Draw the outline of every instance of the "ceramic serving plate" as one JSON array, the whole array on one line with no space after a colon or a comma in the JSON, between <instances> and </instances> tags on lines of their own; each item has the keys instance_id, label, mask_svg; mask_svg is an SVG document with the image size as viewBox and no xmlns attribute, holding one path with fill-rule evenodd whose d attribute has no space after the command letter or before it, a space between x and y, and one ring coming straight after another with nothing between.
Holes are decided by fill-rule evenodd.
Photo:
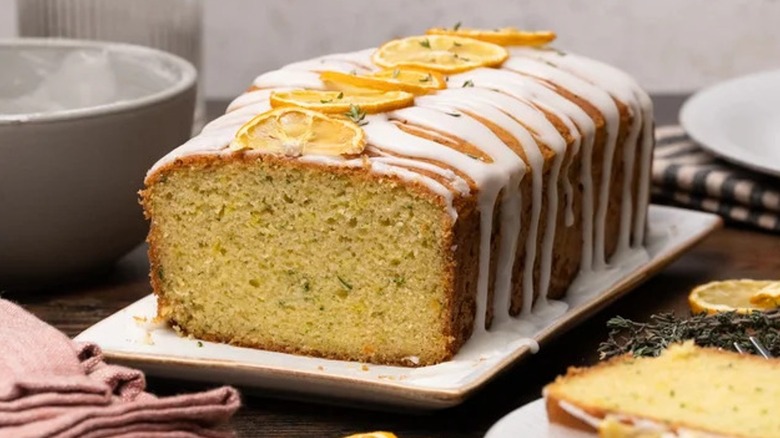
<instances>
[{"instance_id":1,"label":"ceramic serving plate","mask_svg":"<svg viewBox=\"0 0 780 438\"><path fill-rule=\"evenodd\" d=\"M651 206L649 214L650 228L647 253L640 257L631 257L623 266L615 266L603 274L604 279L566 297L567 311L563 315L528 334L532 340L518 336L509 340L506 333L490 333L472 340L450 361L438 365L416 368L384 366L309 357L237 347L178 336L171 328L152 322L156 312L156 299L150 295L96 324L77 336L76 340L94 342L100 345L109 359L143 370L155 376L228 383L260 391L265 395L389 406L416 409L437 409L457 405L508 367L532 353L533 340L542 345L553 336L569 329L624 294L672 261L720 225L720 219L714 215L669 207Z\"/></svg>"},{"instance_id":2,"label":"ceramic serving plate","mask_svg":"<svg viewBox=\"0 0 780 438\"><path fill-rule=\"evenodd\" d=\"M546 412L545 403L544 399L540 398L519 408L505 416L489 429L485 438L515 438L519 437L528 438L596 438L595 434L580 431L553 424L549 424Z\"/></svg>"},{"instance_id":3,"label":"ceramic serving plate","mask_svg":"<svg viewBox=\"0 0 780 438\"><path fill-rule=\"evenodd\" d=\"M680 122L690 136L702 146L724 159L756 171L780 177L780 70L745 76L724 82L698 92L683 105L680 114Z\"/></svg>"}]
</instances>

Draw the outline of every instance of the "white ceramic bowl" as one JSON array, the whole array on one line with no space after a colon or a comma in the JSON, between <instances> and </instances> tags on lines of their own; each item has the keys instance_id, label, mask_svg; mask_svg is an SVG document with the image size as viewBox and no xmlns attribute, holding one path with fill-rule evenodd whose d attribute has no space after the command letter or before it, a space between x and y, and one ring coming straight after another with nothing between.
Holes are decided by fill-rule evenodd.
<instances>
[{"instance_id":1,"label":"white ceramic bowl","mask_svg":"<svg viewBox=\"0 0 780 438\"><path fill-rule=\"evenodd\" d=\"M146 171L159 157L188 139L191 133L195 94L196 71L190 63L173 55L149 48L122 44L69 40L18 39L0 41L0 205L0 289L36 287L109 265L143 240L147 230L136 196Z\"/></svg>"}]
</instances>

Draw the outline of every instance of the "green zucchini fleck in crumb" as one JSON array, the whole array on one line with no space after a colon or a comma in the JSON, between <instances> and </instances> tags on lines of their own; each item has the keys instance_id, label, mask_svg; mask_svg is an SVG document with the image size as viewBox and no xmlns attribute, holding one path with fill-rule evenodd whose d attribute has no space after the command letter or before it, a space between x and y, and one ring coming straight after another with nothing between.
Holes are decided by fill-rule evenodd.
<instances>
[{"instance_id":1,"label":"green zucchini fleck in crumb","mask_svg":"<svg viewBox=\"0 0 780 438\"><path fill-rule=\"evenodd\" d=\"M354 287L340 276L337 275L337 278L341 284L346 290L351 291L353 288Z\"/></svg>"}]
</instances>

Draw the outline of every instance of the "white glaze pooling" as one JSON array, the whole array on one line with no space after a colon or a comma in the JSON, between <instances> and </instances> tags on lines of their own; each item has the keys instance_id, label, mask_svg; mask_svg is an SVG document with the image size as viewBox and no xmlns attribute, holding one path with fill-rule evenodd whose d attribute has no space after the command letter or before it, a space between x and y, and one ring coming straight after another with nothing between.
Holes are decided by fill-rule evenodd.
<instances>
[{"instance_id":1,"label":"white glaze pooling","mask_svg":"<svg viewBox=\"0 0 780 438\"><path fill-rule=\"evenodd\" d=\"M645 144L653 145L645 105L640 94L615 75L622 85L616 87L592 79L601 71L586 60L567 55L560 66L548 59L554 52L527 49L514 51L502 69L481 68L450 76L448 89L417 98L415 106L366 117L365 131L370 155L350 160L334 157L303 156L298 159L328 166L368 167L374 172L422 184L441 197L452 220L458 220L453 198L475 193L480 216L479 270L474 338L486 338L486 316L492 311L494 322L490 339L506 338L491 336L513 326L506 336L531 344L527 336L561 314L566 306L547 302L559 203L564 201L565 225L572 226L573 183L583 186L583 238L582 265L577 290L599 282L598 274L607 266L604 256L604 225L612 156L616 147L620 121L614 97L636 112L631 132L635 144L641 128ZM182 156L208 154L232 154L226 147L241 126L270 107L268 98L273 90L297 88L326 89L317 72L327 70L365 72L377 69L370 61L372 49L353 53L332 55L294 64L260 76L252 83L256 89L236 98L228 108L228 113L206 126L202 133L157 162L150 173ZM592 182L592 158L596 124L585 110L559 92L558 86L589 102L604 116L606 138L603 181ZM509 315L512 275L521 225L528 227L523 270L523 323L518 325ZM629 220L634 216L634 242L641 242L639 231L644 232L644 213L639 202L634 211L623 211L620 242L628 249ZM494 308L487 309L491 250L491 235L499 232ZM480 149L490 160L482 161L445 145L444 138L456 138ZM485 124L479 120L491 122L516 140L525 153L527 164ZM583 166L577 182L569 181L563 159L580 155ZM543 147L554 151L547 190L543 194ZM533 269L537 257L541 263L540 290L534 306ZM521 199L520 185L525 177L532 177L532 199ZM426 133L427 139L401 129L397 123L407 123ZM521 217L523 204L531 202L531 216ZM492 228L495 208L500 211L497 231ZM643 183L647 178L649 161L642 161ZM549 205L546 217L541 216L542 199ZM542 246L537 250L537 238L543 222ZM623 183L630 196L630 177ZM554 117L563 127L556 127L548 117ZM626 144L625 151L632 154L635 146ZM602 201L595 206L596 189ZM420 172L434 173L438 180ZM559 194L558 181L562 182L563 192ZM559 129L565 130L569 144ZM470 82L474 87L462 87Z\"/></svg>"}]
</instances>

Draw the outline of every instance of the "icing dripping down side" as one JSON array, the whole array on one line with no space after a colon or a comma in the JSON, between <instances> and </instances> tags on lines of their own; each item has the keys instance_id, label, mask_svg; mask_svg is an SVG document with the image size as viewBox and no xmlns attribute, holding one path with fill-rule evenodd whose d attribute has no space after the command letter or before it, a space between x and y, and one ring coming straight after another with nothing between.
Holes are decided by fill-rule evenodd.
<instances>
[{"instance_id":1,"label":"icing dripping down side","mask_svg":"<svg viewBox=\"0 0 780 438\"><path fill-rule=\"evenodd\" d=\"M517 320L510 315L514 265L517 254L524 253L521 329L511 331L528 345L536 345L527 337L565 311L563 304L546 299L551 280L555 236L565 230L558 229L558 211L561 206L567 228L580 219L583 230L579 285L608 270L605 244L607 206L611 184L621 184L624 200L620 223L619 254L641 247L644 238L649 174L649 156L652 146L652 107L647 97L627 75L603 64L573 55L527 48L514 50L501 69L481 68L449 76L450 88L417 98L414 106L386 113L366 116L367 155L355 160L336 157L304 156L297 159L325 166L364 167L377 174L392 176L421 185L440 196L453 222L459 217L453 201L458 197L474 196L480 214L479 253L474 339L486 339L489 313L493 315L492 332L504 330ZM268 109L271 91L297 88L326 89L318 74L325 70L365 73L378 69L371 62L371 49L358 52L332 55L292 64L257 77L252 89L232 101L225 115L208 124L200 134L164 157L151 168L147 176L179 158L195 155L231 155L227 146L241 126ZM621 120L616 100L628 106L633 121L625 144L617 144ZM626 177L623 181L610 181L614 152L622 147ZM454 139L475 146L489 158L483 161L447 145L445 139ZM603 118L604 161L594 164L594 150L599 117ZM495 256L496 275L492 307L488 309L491 256ZM582 187L582 215L573 217L574 187ZM522 149L523 157L493 131L496 126ZM598 117L586 110L563 91L582 99L598 111ZM578 158L581 171L570 180L567 164ZM552 152L547 188L542 177L546 170L544 151ZM424 137L400 128L403 123L429 134ZM637 196L631 198L635 172L640 181ZM530 184L530 199L522 199L521 186ZM602 166L603 176L599 181L593 179L594 167ZM534 267L539 264L538 290L534 290ZM491 254L492 237L500 236L495 254ZM529 230L525 243L519 240L521 229ZM530 204L530 216L522 216L523 209ZM547 205L547 215L542 215L542 205ZM460 87L470 81L473 87ZM638 173L632 168L639 162Z\"/></svg>"}]
</instances>

